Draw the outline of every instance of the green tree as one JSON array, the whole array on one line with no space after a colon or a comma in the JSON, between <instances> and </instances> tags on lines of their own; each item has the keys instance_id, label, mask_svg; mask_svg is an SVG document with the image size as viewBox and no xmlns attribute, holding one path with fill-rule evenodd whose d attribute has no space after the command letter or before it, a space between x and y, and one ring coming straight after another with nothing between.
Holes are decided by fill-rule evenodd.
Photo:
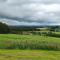
<instances>
[{"instance_id":1,"label":"green tree","mask_svg":"<svg viewBox=\"0 0 60 60\"><path fill-rule=\"evenodd\" d=\"M7 24L3 23L0 22L0 34L5 34L10 32L9 26Z\"/></svg>"}]
</instances>

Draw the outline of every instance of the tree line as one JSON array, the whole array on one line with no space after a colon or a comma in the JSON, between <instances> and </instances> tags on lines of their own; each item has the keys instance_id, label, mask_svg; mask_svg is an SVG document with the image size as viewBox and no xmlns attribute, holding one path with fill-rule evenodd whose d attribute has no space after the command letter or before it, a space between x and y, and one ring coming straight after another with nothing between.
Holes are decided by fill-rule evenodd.
<instances>
[{"instance_id":1,"label":"tree line","mask_svg":"<svg viewBox=\"0 0 60 60\"><path fill-rule=\"evenodd\" d=\"M33 27L18 27L14 26L16 27L12 26L8 26L7 24L3 23L0 22L0 34L4 34L9 33L17 34L21 33L21 35L24 31L25 32L29 33L27 32L31 33L30 32L34 33L36 31L40 31L40 29L37 29ZM50 26L52 27L48 27L48 28L50 32L51 33L57 31L55 30L59 28L59 26Z\"/></svg>"}]
</instances>

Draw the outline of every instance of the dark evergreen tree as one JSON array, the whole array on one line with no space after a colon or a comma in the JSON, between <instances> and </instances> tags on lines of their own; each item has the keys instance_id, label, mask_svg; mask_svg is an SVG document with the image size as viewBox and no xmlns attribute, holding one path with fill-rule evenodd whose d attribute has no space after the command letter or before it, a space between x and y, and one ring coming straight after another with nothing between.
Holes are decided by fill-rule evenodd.
<instances>
[{"instance_id":1,"label":"dark evergreen tree","mask_svg":"<svg viewBox=\"0 0 60 60\"><path fill-rule=\"evenodd\" d=\"M3 23L0 22L0 34L5 34L10 32L9 26L7 24Z\"/></svg>"}]
</instances>

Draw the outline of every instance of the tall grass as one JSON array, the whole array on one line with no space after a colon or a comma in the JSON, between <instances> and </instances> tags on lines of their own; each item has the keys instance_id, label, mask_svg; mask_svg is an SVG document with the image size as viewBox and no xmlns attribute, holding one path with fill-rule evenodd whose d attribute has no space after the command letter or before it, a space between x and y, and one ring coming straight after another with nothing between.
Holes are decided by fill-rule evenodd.
<instances>
[{"instance_id":1,"label":"tall grass","mask_svg":"<svg viewBox=\"0 0 60 60\"><path fill-rule=\"evenodd\" d=\"M17 35L8 35L10 34L6 35L7 34L3 35L0 35L0 49L32 49L41 50L39 49L48 50L60 50L60 38L49 37L39 36L35 35L37 36L31 35L19 35L21 36Z\"/></svg>"}]
</instances>

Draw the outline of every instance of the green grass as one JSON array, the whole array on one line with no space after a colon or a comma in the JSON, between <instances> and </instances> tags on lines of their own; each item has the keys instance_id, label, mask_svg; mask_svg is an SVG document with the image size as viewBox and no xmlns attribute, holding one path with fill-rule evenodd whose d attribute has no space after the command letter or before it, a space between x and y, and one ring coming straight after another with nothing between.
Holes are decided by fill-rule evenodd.
<instances>
[{"instance_id":1,"label":"green grass","mask_svg":"<svg viewBox=\"0 0 60 60\"><path fill-rule=\"evenodd\" d=\"M10 41L8 40L12 41L16 41L20 40L18 41L22 40L26 40L30 41L34 40L43 41L53 42L60 43L60 38L52 37L45 36L33 35L24 35L12 34L0 34L0 41L8 41L6 40Z\"/></svg>"},{"instance_id":2,"label":"green grass","mask_svg":"<svg viewBox=\"0 0 60 60\"><path fill-rule=\"evenodd\" d=\"M48 50L60 50L60 38L50 37L46 36L32 35L23 35L9 34L0 34L0 49L33 49L34 51L34 49L38 50L36 49L41 50L39 49Z\"/></svg>"},{"instance_id":3,"label":"green grass","mask_svg":"<svg viewBox=\"0 0 60 60\"><path fill-rule=\"evenodd\" d=\"M9 34L0 34L0 60L60 60L60 42L60 38L52 37L45 36L33 35L23 35ZM59 51L55 51L55 50L59 50ZM24 49L26 50L23 50Z\"/></svg>"},{"instance_id":4,"label":"green grass","mask_svg":"<svg viewBox=\"0 0 60 60\"><path fill-rule=\"evenodd\" d=\"M0 50L0 60L60 60L60 51L52 51L40 50Z\"/></svg>"},{"instance_id":5,"label":"green grass","mask_svg":"<svg viewBox=\"0 0 60 60\"><path fill-rule=\"evenodd\" d=\"M56 34L60 34L60 32L53 32Z\"/></svg>"}]
</instances>

